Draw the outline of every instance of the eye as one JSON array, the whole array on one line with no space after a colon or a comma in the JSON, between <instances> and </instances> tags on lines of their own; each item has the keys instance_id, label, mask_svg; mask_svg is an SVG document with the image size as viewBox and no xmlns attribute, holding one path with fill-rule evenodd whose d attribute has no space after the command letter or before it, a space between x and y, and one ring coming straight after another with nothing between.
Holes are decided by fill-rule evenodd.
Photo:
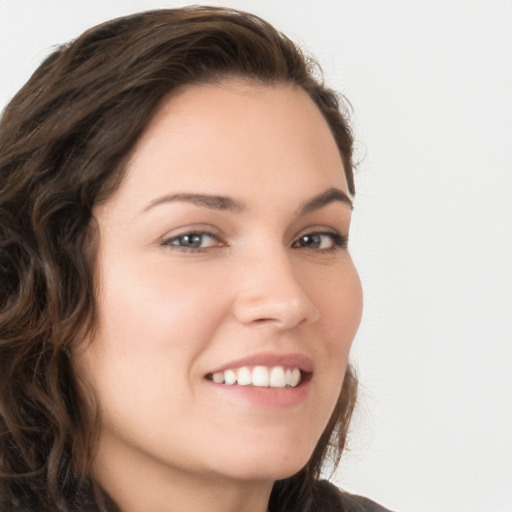
<instances>
[{"instance_id":1,"label":"eye","mask_svg":"<svg viewBox=\"0 0 512 512\"><path fill-rule=\"evenodd\" d=\"M303 248L321 251L332 251L347 247L348 240L347 237L336 232L326 231L321 232L313 232L302 235L292 244L292 247L299 248Z\"/></svg>"},{"instance_id":2,"label":"eye","mask_svg":"<svg viewBox=\"0 0 512 512\"><path fill-rule=\"evenodd\" d=\"M174 248L185 251L198 251L214 247L220 247L225 245L216 235L206 232L188 232L163 240L162 245L167 247Z\"/></svg>"}]
</instances>

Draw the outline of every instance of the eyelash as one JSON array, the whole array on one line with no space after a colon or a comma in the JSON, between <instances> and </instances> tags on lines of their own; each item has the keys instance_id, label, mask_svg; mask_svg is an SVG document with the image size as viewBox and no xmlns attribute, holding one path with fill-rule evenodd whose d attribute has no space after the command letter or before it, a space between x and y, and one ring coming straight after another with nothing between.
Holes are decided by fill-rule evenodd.
<instances>
[{"instance_id":1,"label":"eyelash","mask_svg":"<svg viewBox=\"0 0 512 512\"><path fill-rule=\"evenodd\" d=\"M205 252L212 248L226 247L227 244L221 240L219 236L213 233L204 231L192 231L162 240L161 245L176 250L184 252L197 253ZM294 241L291 248L300 248L316 252L328 253L348 248L348 237L334 231L313 231L304 234ZM203 242L206 237L210 238L214 243L206 247L181 245L179 242L187 238L195 238L196 242L199 237ZM310 247L307 245L300 245L301 241L308 243L308 238L310 243L314 243L313 238L316 238L316 242L320 247ZM320 248L324 242L323 237L328 237L332 246L325 248Z\"/></svg>"},{"instance_id":2,"label":"eyelash","mask_svg":"<svg viewBox=\"0 0 512 512\"><path fill-rule=\"evenodd\" d=\"M348 245L348 237L340 234L340 233L332 231L314 231L301 235L292 245L292 247L296 247L308 249L313 251L328 252L333 252L342 249L346 249ZM328 237L332 245L326 248L314 248L303 246L298 245L301 240L303 241L308 238L312 239L315 237ZM320 240L320 245L322 244L322 240Z\"/></svg>"},{"instance_id":3,"label":"eyelash","mask_svg":"<svg viewBox=\"0 0 512 512\"><path fill-rule=\"evenodd\" d=\"M215 247L224 247L227 245L220 240L219 236L215 234L210 232L200 231L192 231L175 236L162 240L161 245L167 247L184 252L204 252L209 249ZM207 237L216 243L207 247L189 246L181 245L177 242L186 238L190 238L193 237L195 238L200 237L202 238Z\"/></svg>"}]
</instances>

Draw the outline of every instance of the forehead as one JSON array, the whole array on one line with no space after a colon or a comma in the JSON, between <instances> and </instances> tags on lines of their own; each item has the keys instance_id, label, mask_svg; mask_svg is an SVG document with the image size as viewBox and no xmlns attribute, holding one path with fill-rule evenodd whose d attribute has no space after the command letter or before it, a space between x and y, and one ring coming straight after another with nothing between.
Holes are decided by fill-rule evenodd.
<instances>
[{"instance_id":1,"label":"forehead","mask_svg":"<svg viewBox=\"0 0 512 512\"><path fill-rule=\"evenodd\" d=\"M136 145L127 164L127 173L120 189L130 188L140 196L170 191L187 192L224 193L227 187L230 194L243 196L258 188L269 189L299 184L324 189L330 186L347 189L341 157L329 127L318 108L303 89L288 85L259 85L233 80L218 84L190 86L165 100Z\"/></svg>"}]
</instances>

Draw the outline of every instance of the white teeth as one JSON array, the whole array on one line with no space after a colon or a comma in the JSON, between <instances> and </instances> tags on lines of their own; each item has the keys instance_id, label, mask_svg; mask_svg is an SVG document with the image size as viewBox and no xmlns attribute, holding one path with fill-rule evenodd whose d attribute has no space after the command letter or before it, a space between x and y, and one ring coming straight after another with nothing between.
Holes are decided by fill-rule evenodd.
<instances>
[{"instance_id":1,"label":"white teeth","mask_svg":"<svg viewBox=\"0 0 512 512\"><path fill-rule=\"evenodd\" d=\"M292 387L296 387L300 381L301 376L300 371L298 368L294 368L291 372L291 376L290 385Z\"/></svg>"},{"instance_id":2,"label":"white teeth","mask_svg":"<svg viewBox=\"0 0 512 512\"><path fill-rule=\"evenodd\" d=\"M270 386L273 387L282 388L286 386L286 382L284 369L281 367L273 367L270 373Z\"/></svg>"},{"instance_id":3,"label":"white teeth","mask_svg":"<svg viewBox=\"0 0 512 512\"><path fill-rule=\"evenodd\" d=\"M240 385L244 386L252 384L252 374L250 369L246 367L241 367L243 368L238 369L237 376L237 383Z\"/></svg>"},{"instance_id":4,"label":"white teeth","mask_svg":"<svg viewBox=\"0 0 512 512\"><path fill-rule=\"evenodd\" d=\"M216 372L218 373L214 373L212 377L213 381L213 382L221 384L224 383L224 373L222 372Z\"/></svg>"},{"instance_id":5,"label":"white teeth","mask_svg":"<svg viewBox=\"0 0 512 512\"><path fill-rule=\"evenodd\" d=\"M270 385L269 372L267 367L261 366L257 366L253 368L252 377L252 385L259 387L267 387Z\"/></svg>"},{"instance_id":6,"label":"white teeth","mask_svg":"<svg viewBox=\"0 0 512 512\"><path fill-rule=\"evenodd\" d=\"M237 380L237 376L235 371L233 370L225 370L224 373L224 383L230 385L234 384Z\"/></svg>"},{"instance_id":7,"label":"white teeth","mask_svg":"<svg viewBox=\"0 0 512 512\"><path fill-rule=\"evenodd\" d=\"M275 388L296 387L299 383L301 379L301 371L297 368L283 370L285 369L280 366L270 367L260 366L255 366L252 370L248 367L242 367L238 369L229 369L222 372L217 372L212 375L213 383L231 385L237 384L243 386L251 385L257 387L271 387Z\"/></svg>"}]
</instances>

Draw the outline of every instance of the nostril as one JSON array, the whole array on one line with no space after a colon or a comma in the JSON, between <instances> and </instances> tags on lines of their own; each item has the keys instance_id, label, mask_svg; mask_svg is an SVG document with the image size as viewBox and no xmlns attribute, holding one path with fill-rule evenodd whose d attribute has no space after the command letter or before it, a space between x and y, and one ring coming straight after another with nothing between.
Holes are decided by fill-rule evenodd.
<instances>
[{"instance_id":1,"label":"nostril","mask_svg":"<svg viewBox=\"0 0 512 512\"><path fill-rule=\"evenodd\" d=\"M271 284L260 279L256 282L256 276L252 276L245 281L233 306L233 312L238 321L246 325L250 324L287 329L295 328L305 322L315 322L318 318L318 311L315 305L309 298L293 277L280 275Z\"/></svg>"}]
</instances>

